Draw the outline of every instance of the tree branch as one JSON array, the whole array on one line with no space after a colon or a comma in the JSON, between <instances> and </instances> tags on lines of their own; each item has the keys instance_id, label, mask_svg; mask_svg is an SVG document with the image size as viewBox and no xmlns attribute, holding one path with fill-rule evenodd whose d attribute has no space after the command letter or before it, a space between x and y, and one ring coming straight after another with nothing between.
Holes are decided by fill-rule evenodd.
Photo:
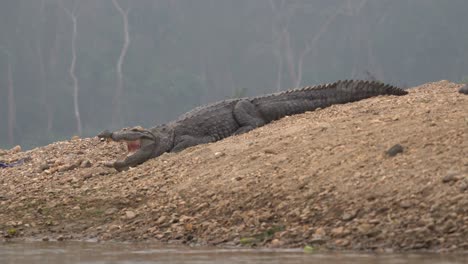
<instances>
[{"instance_id":1,"label":"tree branch","mask_svg":"<svg viewBox=\"0 0 468 264\"><path fill-rule=\"evenodd\" d=\"M122 68L123 64L130 42L129 30L128 15L129 10L124 10L120 5L117 0L112 0L114 6L118 11L121 15L123 20L124 42L116 65L117 77L117 86L113 101L114 109L112 117L112 122L114 126L118 125L118 121L116 121L121 119L121 99L123 92L123 75Z\"/></svg>"},{"instance_id":2,"label":"tree branch","mask_svg":"<svg viewBox=\"0 0 468 264\"><path fill-rule=\"evenodd\" d=\"M14 92L13 79L13 71L10 58L8 58L8 67L7 71L8 87L8 136L9 144L13 146L15 139L14 129L16 125L16 108Z\"/></svg>"},{"instance_id":3,"label":"tree branch","mask_svg":"<svg viewBox=\"0 0 468 264\"><path fill-rule=\"evenodd\" d=\"M72 59L69 70L69 74L73 81L73 93L74 111L78 135L82 136L82 127L79 106L79 87L78 80L75 73L76 63L76 49L77 27L77 15L72 11L71 11L62 5L62 7L72 21L73 28L72 31L72 40L71 44L72 52Z\"/></svg>"},{"instance_id":4,"label":"tree branch","mask_svg":"<svg viewBox=\"0 0 468 264\"><path fill-rule=\"evenodd\" d=\"M313 37L311 41L305 44L305 48L304 49L301 53L298 58L298 62L295 87L301 87L303 68L303 63L304 59L309 52L317 45L317 43L323 34L327 31L329 26L343 10L344 5L342 5L331 15L328 18L325 22L320 28L316 35Z\"/></svg>"}]
</instances>

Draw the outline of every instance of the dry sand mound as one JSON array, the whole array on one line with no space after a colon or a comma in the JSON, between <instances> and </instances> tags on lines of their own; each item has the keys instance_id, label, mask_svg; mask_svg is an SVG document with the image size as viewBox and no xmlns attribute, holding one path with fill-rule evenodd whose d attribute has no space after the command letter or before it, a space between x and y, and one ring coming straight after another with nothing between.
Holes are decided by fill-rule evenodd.
<instances>
[{"instance_id":1,"label":"dry sand mound","mask_svg":"<svg viewBox=\"0 0 468 264\"><path fill-rule=\"evenodd\" d=\"M166 154L125 172L119 173L102 165L106 161L112 160L124 152L123 145L101 142L97 138L77 139L53 144L25 152L3 151L0 160L11 161L31 157L24 165L0 170L0 233L4 239L21 238L125 240L130 241L153 240L185 243L282 247L307 246L333 249L378 250L468 250L468 96L458 93L459 85L445 81L423 85L410 90L410 94L402 97L383 96L285 118L246 134L229 138L219 142L194 147L177 154Z\"/></svg>"}]
</instances>

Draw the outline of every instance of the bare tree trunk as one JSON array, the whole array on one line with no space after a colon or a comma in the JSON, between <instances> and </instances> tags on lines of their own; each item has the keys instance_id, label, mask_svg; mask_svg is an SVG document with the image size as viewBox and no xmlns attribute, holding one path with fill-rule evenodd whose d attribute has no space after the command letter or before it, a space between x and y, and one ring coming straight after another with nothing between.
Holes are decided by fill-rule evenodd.
<instances>
[{"instance_id":1,"label":"bare tree trunk","mask_svg":"<svg viewBox=\"0 0 468 264\"><path fill-rule=\"evenodd\" d=\"M330 15L310 41L306 42L303 49L299 52L295 51L292 44L291 35L288 29L288 25L287 21L279 24L280 30L276 29L275 23L273 23L273 35L280 35L277 38L276 52L278 59L278 65L282 67L283 59L282 53L284 54L286 65L293 87L300 87L302 83L303 67L305 57L313 50L324 33L328 31L329 26L343 10L343 9L346 4L350 4L348 1L336 8L336 11ZM274 0L270 0L270 5L273 12L274 16L282 18L294 15L294 11L301 6L294 5L290 7L286 7L287 3L286 1L280 1L280 7L277 7ZM281 78L281 72L278 72L277 75L277 89L279 90ZM281 69L277 70L281 71Z\"/></svg>"},{"instance_id":2,"label":"bare tree trunk","mask_svg":"<svg viewBox=\"0 0 468 264\"><path fill-rule=\"evenodd\" d=\"M272 39L273 43L272 48L277 61L276 78L276 91L278 92L282 90L283 65L284 59L282 52L284 44L282 32L278 28L277 24L280 16L278 9L282 9L285 3L283 0L278 8L274 0L270 0L269 2L272 10L273 15L272 26Z\"/></svg>"},{"instance_id":3,"label":"bare tree trunk","mask_svg":"<svg viewBox=\"0 0 468 264\"><path fill-rule=\"evenodd\" d=\"M39 35L36 40L36 50L38 59L39 67L40 82L41 90L41 95L40 102L42 106L45 110L47 123L45 123L45 127L47 134L51 134L52 126L52 106L48 102L48 88L47 84L48 79L47 68L44 58L43 51L43 46ZM45 0L42 0L40 10L41 16L42 20L44 16L45 4ZM41 29L44 25L44 22L41 20ZM42 30L41 33L42 35Z\"/></svg>"},{"instance_id":4,"label":"bare tree trunk","mask_svg":"<svg viewBox=\"0 0 468 264\"><path fill-rule=\"evenodd\" d=\"M276 90L277 92L282 90L282 82L283 66L282 45L282 37L280 33L278 31L275 26L275 24L273 21L272 26L272 41L274 44L272 45L273 49L273 52L275 56L277 61L276 78Z\"/></svg>"},{"instance_id":5,"label":"bare tree trunk","mask_svg":"<svg viewBox=\"0 0 468 264\"><path fill-rule=\"evenodd\" d=\"M374 46L371 38L372 22L365 18L372 17L361 13L369 1L365 0L358 2L348 0L348 14L357 20L355 23L351 23L353 26L353 30L349 31L351 32L352 45L354 45L354 50L353 54L360 54L356 57L364 58L361 60L356 59L353 67L352 74L353 78L365 74L367 79L376 80L383 80L385 77L381 64L379 64L374 52Z\"/></svg>"},{"instance_id":6,"label":"bare tree trunk","mask_svg":"<svg viewBox=\"0 0 468 264\"><path fill-rule=\"evenodd\" d=\"M72 51L72 59L69 70L69 74L73 81L73 95L74 111L78 135L82 136L82 127L79 106L79 86L75 71L76 65L76 49L77 27L77 16L71 11L64 7L64 9L72 21L73 28L72 35L72 41L71 45Z\"/></svg>"},{"instance_id":7,"label":"bare tree trunk","mask_svg":"<svg viewBox=\"0 0 468 264\"><path fill-rule=\"evenodd\" d=\"M10 57L8 60L7 78L8 80L8 140L10 145L13 145L15 141L15 136L14 132L16 125L16 108L14 91L13 78L13 72Z\"/></svg>"},{"instance_id":8,"label":"bare tree trunk","mask_svg":"<svg viewBox=\"0 0 468 264\"><path fill-rule=\"evenodd\" d=\"M277 93L278 92L282 90L282 83L283 65L283 57L281 54L280 50L279 49L276 55L278 61L277 70L276 88Z\"/></svg>"},{"instance_id":9,"label":"bare tree trunk","mask_svg":"<svg viewBox=\"0 0 468 264\"><path fill-rule=\"evenodd\" d=\"M287 65L290 77L292 83L296 84L298 82L297 79L296 69L294 59L295 61L294 51L292 47L291 46L291 41L289 32L286 27L282 30L282 34L284 42L285 53ZM296 86L292 87L295 88Z\"/></svg>"},{"instance_id":10,"label":"bare tree trunk","mask_svg":"<svg viewBox=\"0 0 468 264\"><path fill-rule=\"evenodd\" d=\"M122 118L121 114L122 108L122 103L121 103L123 91L123 76L122 67L128 48L130 44L129 27L128 18L128 10L123 10L122 8L116 0L112 0L113 4L118 11L121 15L123 20L124 42L116 65L117 77L117 85L114 96L113 102L112 124L114 127L120 125Z\"/></svg>"},{"instance_id":11,"label":"bare tree trunk","mask_svg":"<svg viewBox=\"0 0 468 264\"><path fill-rule=\"evenodd\" d=\"M306 43L304 49L301 53L298 58L296 80L295 87L299 87L301 86L303 70L303 63L304 59L311 51L317 44L320 39L325 32L327 32L329 26L343 10L343 6L339 6L333 14L329 16L325 23L321 26L319 30L315 35L310 42Z\"/></svg>"},{"instance_id":12,"label":"bare tree trunk","mask_svg":"<svg viewBox=\"0 0 468 264\"><path fill-rule=\"evenodd\" d=\"M61 44L59 36L60 36L60 33L57 29L54 36L53 46L52 46L48 61L48 66L46 72L46 80L49 80L49 83L57 82L56 74L58 67L58 62L59 52L61 48ZM54 124L55 109L51 103L48 102L46 112L47 110L47 131L52 132ZM50 95L48 94L46 100L49 100Z\"/></svg>"}]
</instances>

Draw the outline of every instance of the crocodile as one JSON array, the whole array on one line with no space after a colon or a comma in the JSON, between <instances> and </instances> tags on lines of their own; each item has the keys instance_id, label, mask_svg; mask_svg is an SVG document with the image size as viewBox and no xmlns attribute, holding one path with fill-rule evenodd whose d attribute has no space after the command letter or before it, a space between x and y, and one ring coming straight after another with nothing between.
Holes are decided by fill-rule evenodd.
<instances>
[{"instance_id":1,"label":"crocodile","mask_svg":"<svg viewBox=\"0 0 468 264\"><path fill-rule=\"evenodd\" d=\"M174 121L147 129L139 127L127 128L112 132L105 130L98 135L99 138L120 142L126 142L129 153L125 159L114 161L108 164L119 172L138 165L148 160L159 156L166 152L178 152L189 147L206 143L214 142L230 136L245 133L286 116L303 113L336 104L343 104L381 95L404 95L408 92L394 86L375 81L353 80L345 80L331 83L305 87L254 97L229 99L198 107L182 115Z\"/></svg>"}]
</instances>

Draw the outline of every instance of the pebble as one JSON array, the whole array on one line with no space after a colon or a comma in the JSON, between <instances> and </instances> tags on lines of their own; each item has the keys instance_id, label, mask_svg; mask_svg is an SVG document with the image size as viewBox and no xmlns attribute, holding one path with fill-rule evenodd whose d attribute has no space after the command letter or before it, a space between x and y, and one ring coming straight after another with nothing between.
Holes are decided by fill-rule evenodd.
<instances>
[{"instance_id":1,"label":"pebble","mask_svg":"<svg viewBox=\"0 0 468 264\"><path fill-rule=\"evenodd\" d=\"M455 182L459 180L460 179L458 175L458 173L454 172L450 172L445 176L443 177L442 182L444 183Z\"/></svg>"},{"instance_id":2,"label":"pebble","mask_svg":"<svg viewBox=\"0 0 468 264\"><path fill-rule=\"evenodd\" d=\"M357 229L358 229L359 232L365 235L370 234L373 227L373 225L368 224L364 223L364 224L359 225Z\"/></svg>"},{"instance_id":3,"label":"pebble","mask_svg":"<svg viewBox=\"0 0 468 264\"><path fill-rule=\"evenodd\" d=\"M92 164L90 160L83 160L80 165L80 167L84 168L88 168L92 166Z\"/></svg>"},{"instance_id":4,"label":"pebble","mask_svg":"<svg viewBox=\"0 0 468 264\"><path fill-rule=\"evenodd\" d=\"M126 211L125 214L127 219L132 219L136 217L136 213L132 211Z\"/></svg>"},{"instance_id":5,"label":"pebble","mask_svg":"<svg viewBox=\"0 0 468 264\"><path fill-rule=\"evenodd\" d=\"M20 145L16 145L16 146L11 149L10 148L10 153L14 154L18 153L22 151L22 149Z\"/></svg>"},{"instance_id":6,"label":"pebble","mask_svg":"<svg viewBox=\"0 0 468 264\"><path fill-rule=\"evenodd\" d=\"M349 233L349 232L346 231L344 227L336 227L338 228L333 228L331 231L331 235L334 237L341 237Z\"/></svg>"},{"instance_id":7,"label":"pebble","mask_svg":"<svg viewBox=\"0 0 468 264\"><path fill-rule=\"evenodd\" d=\"M315 237L316 236L324 237L326 234L326 232L324 228L322 227L320 227L316 229L314 233Z\"/></svg>"},{"instance_id":8,"label":"pebble","mask_svg":"<svg viewBox=\"0 0 468 264\"><path fill-rule=\"evenodd\" d=\"M115 231L121 229L121 226L117 225L113 224L115 225L110 225L108 229L108 230L112 232L113 231Z\"/></svg>"},{"instance_id":9,"label":"pebble","mask_svg":"<svg viewBox=\"0 0 468 264\"><path fill-rule=\"evenodd\" d=\"M347 239L338 239L334 241L335 245L339 247L345 247L349 245L350 243L351 242Z\"/></svg>"},{"instance_id":10,"label":"pebble","mask_svg":"<svg viewBox=\"0 0 468 264\"><path fill-rule=\"evenodd\" d=\"M105 211L105 215L110 215L114 214L119 210L116 208L110 208Z\"/></svg>"},{"instance_id":11,"label":"pebble","mask_svg":"<svg viewBox=\"0 0 468 264\"><path fill-rule=\"evenodd\" d=\"M278 154L277 151L276 151L272 149L265 149L264 152L266 154L272 154L273 155Z\"/></svg>"},{"instance_id":12,"label":"pebble","mask_svg":"<svg viewBox=\"0 0 468 264\"><path fill-rule=\"evenodd\" d=\"M413 205L411 201L407 200L403 200L405 201L400 202L400 207L406 209L410 208Z\"/></svg>"},{"instance_id":13,"label":"pebble","mask_svg":"<svg viewBox=\"0 0 468 264\"><path fill-rule=\"evenodd\" d=\"M386 155L390 157L393 157L400 153L403 153L404 149L400 144L395 144L395 145L391 147L391 148L386 151Z\"/></svg>"},{"instance_id":14,"label":"pebble","mask_svg":"<svg viewBox=\"0 0 468 264\"><path fill-rule=\"evenodd\" d=\"M156 224L160 225L161 224L162 224L166 221L167 217L163 215L164 216L160 216L156 222Z\"/></svg>"},{"instance_id":15,"label":"pebble","mask_svg":"<svg viewBox=\"0 0 468 264\"><path fill-rule=\"evenodd\" d=\"M468 179L466 179L461 183L460 187L459 187L461 192L467 191L468 189Z\"/></svg>"},{"instance_id":16,"label":"pebble","mask_svg":"<svg viewBox=\"0 0 468 264\"><path fill-rule=\"evenodd\" d=\"M216 157L222 157L226 155L225 153L221 152L215 152L214 155Z\"/></svg>"},{"instance_id":17,"label":"pebble","mask_svg":"<svg viewBox=\"0 0 468 264\"><path fill-rule=\"evenodd\" d=\"M46 162L42 163L39 167L40 171L44 171L50 168L49 164Z\"/></svg>"},{"instance_id":18,"label":"pebble","mask_svg":"<svg viewBox=\"0 0 468 264\"><path fill-rule=\"evenodd\" d=\"M283 246L284 244L284 242L278 239L273 239L269 245L269 247L274 248L279 248Z\"/></svg>"},{"instance_id":19,"label":"pebble","mask_svg":"<svg viewBox=\"0 0 468 264\"><path fill-rule=\"evenodd\" d=\"M456 224L453 220L449 220L445 222L442 226L442 231L446 233L451 233L455 231L456 229Z\"/></svg>"},{"instance_id":20,"label":"pebble","mask_svg":"<svg viewBox=\"0 0 468 264\"><path fill-rule=\"evenodd\" d=\"M351 210L353 211L344 212L341 218L342 218L343 221L349 221L353 219L357 216L358 212L358 210Z\"/></svg>"}]
</instances>

